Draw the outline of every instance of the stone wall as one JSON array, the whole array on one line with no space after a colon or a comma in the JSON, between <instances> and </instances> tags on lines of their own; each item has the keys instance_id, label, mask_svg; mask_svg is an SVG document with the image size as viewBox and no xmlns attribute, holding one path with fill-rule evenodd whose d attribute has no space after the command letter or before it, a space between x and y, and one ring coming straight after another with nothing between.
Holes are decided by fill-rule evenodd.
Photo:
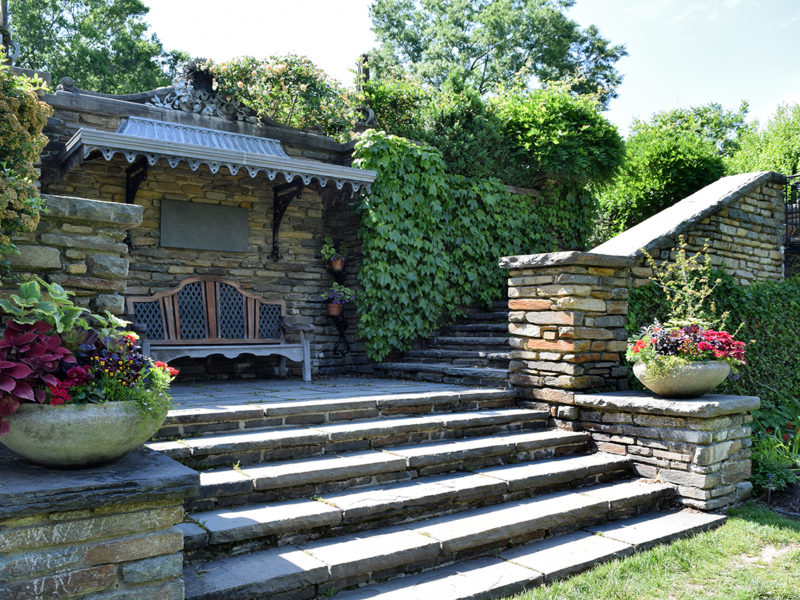
<instances>
[{"instance_id":1,"label":"stone wall","mask_svg":"<svg viewBox=\"0 0 800 600\"><path fill-rule=\"evenodd\" d=\"M590 432L597 450L629 457L634 464L635 471L641 476L675 485L680 503L703 510L718 510L738 503L749 495L752 486L748 480L751 473L750 411L760 407L759 399L754 397L707 395L699 399L673 401L659 398L640 392L619 392L608 394L577 394L574 399L581 428Z\"/></svg>"},{"instance_id":2,"label":"stone wall","mask_svg":"<svg viewBox=\"0 0 800 600\"><path fill-rule=\"evenodd\" d=\"M97 311L108 310L116 314L122 313L126 281L129 271L128 248L123 242L129 230L142 222L142 207L99 201L83 198L44 195L45 209L36 232L14 236L14 241L21 253L8 258L15 273L24 277L38 275L48 281L58 283L68 290L75 292L75 302ZM11 292L10 287L6 285L6 292Z\"/></svg>"},{"instance_id":3,"label":"stone wall","mask_svg":"<svg viewBox=\"0 0 800 600\"><path fill-rule=\"evenodd\" d=\"M199 478L196 472L154 451L141 449L112 465L77 471L55 471L35 466L0 446L0 597L4 600L29 600L90 598L94 600L183 600L183 533L176 525L183 520L183 499L197 493Z\"/></svg>"},{"instance_id":4,"label":"stone wall","mask_svg":"<svg viewBox=\"0 0 800 600\"><path fill-rule=\"evenodd\" d=\"M363 346L355 338L356 313L351 305L346 312L349 353L333 352L340 336L319 297L334 282L318 252L327 234L348 246L347 285L354 285L359 259L358 220L349 207L349 186L338 192L332 184L323 189L314 181L290 205L282 219L278 238L282 259L276 263L271 257L272 243L273 186L284 182L280 177L273 183L263 173L251 179L243 168L235 177L224 168L214 175L204 164L193 172L183 163L173 169L163 160L151 167L136 193L135 204L143 210L143 221L130 232L130 269L124 289L118 290L125 295L150 294L171 288L193 274L209 274L227 277L269 298L281 298L287 301L287 313L296 321L314 324L316 330L310 334L313 373L336 373L345 370L368 370ZM80 196L118 203L126 202L125 169L130 165L119 155L107 162L101 158L85 161L62 176L54 164L66 141L82 126L113 132L128 114L279 139L289 155L346 165L351 148L325 137L283 128L270 127L105 98L60 93L45 98L55 111L45 130L51 141L42 157L42 186L44 193ZM170 248L160 246L161 200L246 208L248 216L248 250L243 252ZM271 376L276 373L278 358L270 357L232 360L217 356L202 360L178 359L183 379L211 376L217 378Z\"/></svg>"}]
</instances>

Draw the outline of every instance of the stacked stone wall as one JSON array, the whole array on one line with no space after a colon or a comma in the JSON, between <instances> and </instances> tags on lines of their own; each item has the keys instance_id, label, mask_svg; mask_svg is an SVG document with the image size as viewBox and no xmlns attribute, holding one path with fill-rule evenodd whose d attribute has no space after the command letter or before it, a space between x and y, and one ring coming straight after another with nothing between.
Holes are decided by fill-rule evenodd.
<instances>
[{"instance_id":1,"label":"stacked stone wall","mask_svg":"<svg viewBox=\"0 0 800 600\"><path fill-rule=\"evenodd\" d=\"M183 498L197 493L199 482L197 473L153 451L140 450L111 466L76 471L55 471L33 466L9 451L0 448L0 475L4 484L0 490L0 597L4 600L27 600L85 598L97 600L181 600L185 597L182 579L183 561L183 531L177 526L183 519Z\"/></svg>"},{"instance_id":2,"label":"stacked stone wall","mask_svg":"<svg viewBox=\"0 0 800 600\"><path fill-rule=\"evenodd\" d=\"M124 295L129 269L128 247L123 243L129 230L142 223L142 207L72 197L44 196L46 209L35 232L15 236L14 241L21 253L8 257L14 274L24 279L35 275L58 284L75 293L75 301L96 311L108 310L116 314L123 313ZM14 287L6 286L5 292L10 293Z\"/></svg>"}]
</instances>

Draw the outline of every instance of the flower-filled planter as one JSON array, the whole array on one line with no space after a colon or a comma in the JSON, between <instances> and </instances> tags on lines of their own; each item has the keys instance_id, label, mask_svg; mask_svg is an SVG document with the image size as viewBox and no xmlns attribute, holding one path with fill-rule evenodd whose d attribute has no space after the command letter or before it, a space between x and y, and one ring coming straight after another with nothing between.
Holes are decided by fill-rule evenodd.
<instances>
[{"instance_id":1,"label":"flower-filled planter","mask_svg":"<svg viewBox=\"0 0 800 600\"><path fill-rule=\"evenodd\" d=\"M328 316L341 316L343 310L343 306L353 301L356 295L354 291L350 288L335 282L332 287L321 295L321 299L326 302Z\"/></svg>"},{"instance_id":2,"label":"flower-filled planter","mask_svg":"<svg viewBox=\"0 0 800 600\"><path fill-rule=\"evenodd\" d=\"M102 317L74 305L62 287L37 280L21 284L19 294L0 302L0 308L8 315L0 345L0 442L35 463L47 466L73 468L94 466L113 462L144 443L163 423L170 405L169 386L178 371L143 355L136 335L124 329L127 323L107 313Z\"/></svg>"},{"instance_id":3,"label":"flower-filled planter","mask_svg":"<svg viewBox=\"0 0 800 600\"><path fill-rule=\"evenodd\" d=\"M329 235L324 238L324 243L320 251L322 258L328 262L331 270L336 273L343 271L346 253L342 245L337 245Z\"/></svg>"},{"instance_id":4,"label":"flower-filled planter","mask_svg":"<svg viewBox=\"0 0 800 600\"><path fill-rule=\"evenodd\" d=\"M732 370L745 363L745 343L734 339L730 332L708 329L696 324L679 327L663 327L657 322L645 329L639 337L628 347L626 358L634 364L633 371L637 379L646 387L658 395L669 398L691 398L698 397L713 390L731 374Z\"/></svg>"}]
</instances>

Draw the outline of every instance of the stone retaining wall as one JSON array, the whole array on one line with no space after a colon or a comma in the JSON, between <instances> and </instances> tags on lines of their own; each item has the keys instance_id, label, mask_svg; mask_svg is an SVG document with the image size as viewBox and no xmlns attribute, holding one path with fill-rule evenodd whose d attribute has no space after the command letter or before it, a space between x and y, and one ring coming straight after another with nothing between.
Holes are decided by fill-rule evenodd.
<instances>
[{"instance_id":1,"label":"stone retaining wall","mask_svg":"<svg viewBox=\"0 0 800 600\"><path fill-rule=\"evenodd\" d=\"M751 417L749 412L759 407L761 401L754 397L708 395L696 400L665 400L640 392L618 392L606 394L577 394L573 399L581 429L590 432L597 450L627 456L633 461L635 470L641 476L675 485L681 504L703 510L716 510L735 505L748 496L752 488L749 479L751 472Z\"/></svg>"},{"instance_id":2,"label":"stone retaining wall","mask_svg":"<svg viewBox=\"0 0 800 600\"><path fill-rule=\"evenodd\" d=\"M96 600L182 600L184 596L182 579L183 561L183 532L175 526L183 520L183 499L197 493L200 481L197 473L156 452L142 449L109 466L77 471L56 471L30 465L23 459L0 446L0 597L4 600L31 600L85 598Z\"/></svg>"},{"instance_id":3,"label":"stone retaining wall","mask_svg":"<svg viewBox=\"0 0 800 600\"><path fill-rule=\"evenodd\" d=\"M129 271L128 247L123 243L129 230L142 222L142 207L82 198L44 195L46 208L35 233L15 235L14 241L20 251L19 255L9 257L12 270L22 276L38 275L47 281L54 282L75 293L76 302L98 311L108 310L118 315L123 312L125 286ZM6 286L6 292L11 292L10 286Z\"/></svg>"}]
</instances>

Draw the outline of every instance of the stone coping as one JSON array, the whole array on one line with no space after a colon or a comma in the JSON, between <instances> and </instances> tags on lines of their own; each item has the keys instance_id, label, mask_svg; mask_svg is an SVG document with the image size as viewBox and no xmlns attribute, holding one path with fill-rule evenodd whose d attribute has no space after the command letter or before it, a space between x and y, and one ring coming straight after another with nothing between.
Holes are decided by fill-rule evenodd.
<instances>
[{"instance_id":1,"label":"stone coping","mask_svg":"<svg viewBox=\"0 0 800 600\"><path fill-rule=\"evenodd\" d=\"M109 504L136 503L180 499L197 495L199 488L199 473L160 453L146 448L140 448L111 465L86 469L56 470L35 465L0 445L0 519L54 511L83 510Z\"/></svg>"},{"instance_id":2,"label":"stone coping","mask_svg":"<svg viewBox=\"0 0 800 600\"><path fill-rule=\"evenodd\" d=\"M138 205L67 196L61 196L42 194L48 210L45 217L54 218L70 221L101 223L107 226L122 229L135 227L141 224L143 217L143 207Z\"/></svg>"},{"instance_id":3,"label":"stone coping","mask_svg":"<svg viewBox=\"0 0 800 600\"><path fill-rule=\"evenodd\" d=\"M505 269L522 269L532 267L541 267L575 265L607 267L623 267L635 264L635 259L624 257L576 251L544 253L529 255L506 256L499 259L499 267Z\"/></svg>"},{"instance_id":4,"label":"stone coping","mask_svg":"<svg viewBox=\"0 0 800 600\"><path fill-rule=\"evenodd\" d=\"M734 175L722 178L589 251L596 254L635 257L643 247L648 252L666 245L674 245L674 237L712 214L722 209L733 201L744 196L768 183L786 184L786 177L774 171L766 171Z\"/></svg>"},{"instance_id":5,"label":"stone coping","mask_svg":"<svg viewBox=\"0 0 800 600\"><path fill-rule=\"evenodd\" d=\"M732 414L740 414L756 409L760 407L760 398L753 396L742 396L709 394L697 399L673 400L661 398L645 392L630 391L596 394L576 394L574 398L574 405L585 408L606 409L615 411L698 418L710 418Z\"/></svg>"}]
</instances>

